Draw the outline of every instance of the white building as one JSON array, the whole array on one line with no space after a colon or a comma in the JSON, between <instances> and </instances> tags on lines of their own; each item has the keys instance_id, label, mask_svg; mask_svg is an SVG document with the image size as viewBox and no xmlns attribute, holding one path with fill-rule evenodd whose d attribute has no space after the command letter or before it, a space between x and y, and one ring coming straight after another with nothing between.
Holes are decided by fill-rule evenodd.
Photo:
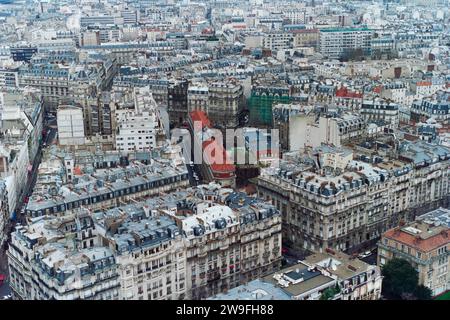
<instances>
[{"instance_id":1,"label":"white building","mask_svg":"<svg viewBox=\"0 0 450 320\"><path fill-rule=\"evenodd\" d=\"M188 87L188 111L191 112L195 110L200 110L206 112L204 113L208 113L209 99L209 89L207 85L208 84L196 84Z\"/></svg>"},{"instance_id":2,"label":"white building","mask_svg":"<svg viewBox=\"0 0 450 320\"><path fill-rule=\"evenodd\" d=\"M24 194L29 177L29 173L33 165L33 160L36 156L38 151L42 132L42 101L38 92L31 90L9 89L0 92L0 180L3 180L3 193L0 200L1 204L0 226L5 223L5 220L12 216L18 206L19 202Z\"/></svg>"},{"instance_id":3,"label":"white building","mask_svg":"<svg viewBox=\"0 0 450 320\"><path fill-rule=\"evenodd\" d=\"M57 111L57 119L59 142L60 145L81 145L85 144L85 134L84 127L83 110L79 107L64 105L66 106L60 106Z\"/></svg>"},{"instance_id":4,"label":"white building","mask_svg":"<svg viewBox=\"0 0 450 320\"><path fill-rule=\"evenodd\" d=\"M322 143L329 144L336 146L340 146L343 141L360 136L364 133L365 127L363 118L358 115L347 114L342 117L320 117L318 122L315 122L315 116L310 116L300 115L291 119L290 124L289 136L290 145L289 147L292 152L306 147L319 147Z\"/></svg>"},{"instance_id":5,"label":"white building","mask_svg":"<svg viewBox=\"0 0 450 320\"><path fill-rule=\"evenodd\" d=\"M382 99L374 99L372 100L364 100L362 104L360 112L364 119L369 122L383 121L396 127L399 122L399 108L398 104L386 101Z\"/></svg>"},{"instance_id":6,"label":"white building","mask_svg":"<svg viewBox=\"0 0 450 320\"><path fill-rule=\"evenodd\" d=\"M293 47L293 36L291 33L283 32L272 32L265 34L265 35L263 39L263 47L272 50L277 50L288 49Z\"/></svg>"},{"instance_id":7,"label":"white building","mask_svg":"<svg viewBox=\"0 0 450 320\"><path fill-rule=\"evenodd\" d=\"M132 108L119 108L115 110L116 126L116 133L115 146L116 150L125 152L150 150L157 146L157 134L160 128L159 117L157 114L157 105L150 92L150 88L146 87L144 88L135 88L133 95L134 102Z\"/></svg>"},{"instance_id":8,"label":"white building","mask_svg":"<svg viewBox=\"0 0 450 320\"><path fill-rule=\"evenodd\" d=\"M6 186L3 180L0 180L0 246L4 244L2 243L7 239L6 235L6 231L7 223L9 219L10 215L9 216L8 199L8 195L7 191Z\"/></svg>"},{"instance_id":9,"label":"white building","mask_svg":"<svg viewBox=\"0 0 450 320\"><path fill-rule=\"evenodd\" d=\"M361 50L363 54L369 53L371 46L372 31L364 28L359 29L357 28L331 28L329 29L322 29L320 32L320 53L329 58L339 58L343 55L355 53L355 50Z\"/></svg>"},{"instance_id":10,"label":"white building","mask_svg":"<svg viewBox=\"0 0 450 320\"><path fill-rule=\"evenodd\" d=\"M99 246L92 218L85 214L69 215L59 219L47 217L40 217L31 222L29 226L19 226L12 235L12 243L8 252L8 262L10 269L10 284L14 295L22 299L43 300L55 299L60 300L92 299L101 300L119 299L119 287L116 261L111 249Z\"/></svg>"}]
</instances>

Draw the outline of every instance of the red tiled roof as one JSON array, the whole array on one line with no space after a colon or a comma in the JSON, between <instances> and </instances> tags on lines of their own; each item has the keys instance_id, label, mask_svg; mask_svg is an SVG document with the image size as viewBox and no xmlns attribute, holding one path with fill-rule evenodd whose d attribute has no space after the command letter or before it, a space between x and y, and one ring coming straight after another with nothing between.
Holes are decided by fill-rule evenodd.
<instances>
[{"instance_id":1,"label":"red tiled roof","mask_svg":"<svg viewBox=\"0 0 450 320\"><path fill-rule=\"evenodd\" d=\"M373 90L373 92L377 93L381 93L383 87L380 85L378 86L376 86Z\"/></svg>"},{"instance_id":2,"label":"red tiled roof","mask_svg":"<svg viewBox=\"0 0 450 320\"><path fill-rule=\"evenodd\" d=\"M73 171L75 175L82 175L82 171L80 167L76 166L78 167L75 167Z\"/></svg>"},{"instance_id":3,"label":"red tiled roof","mask_svg":"<svg viewBox=\"0 0 450 320\"><path fill-rule=\"evenodd\" d=\"M355 92L351 91L344 87L340 87L336 92L336 97L353 98L362 98L362 94L360 93Z\"/></svg>"},{"instance_id":4,"label":"red tiled roof","mask_svg":"<svg viewBox=\"0 0 450 320\"><path fill-rule=\"evenodd\" d=\"M210 165L212 170L216 172L235 172L235 167L230 159L228 154L222 145L218 144L215 140L211 139L209 140L203 141L202 145L203 151L208 145L214 144L214 146L211 146L212 150L213 150L211 154L212 159L205 159ZM198 121L202 122L202 130L204 127L211 128L211 123L209 119L203 111L197 110L190 113L190 117L193 122ZM216 150L221 155L216 158L215 154Z\"/></svg>"},{"instance_id":5,"label":"red tiled roof","mask_svg":"<svg viewBox=\"0 0 450 320\"><path fill-rule=\"evenodd\" d=\"M415 85L420 86L430 86L433 84L429 81L420 81Z\"/></svg>"},{"instance_id":6,"label":"red tiled roof","mask_svg":"<svg viewBox=\"0 0 450 320\"><path fill-rule=\"evenodd\" d=\"M391 229L384 234L384 236L391 239L402 243L420 250L424 252L428 252L440 247L450 242L450 232L448 229L442 232L430 237L426 239L419 239L418 237L406 232L402 231L403 230L398 231L394 229Z\"/></svg>"},{"instance_id":7,"label":"red tiled roof","mask_svg":"<svg viewBox=\"0 0 450 320\"><path fill-rule=\"evenodd\" d=\"M228 154L225 149L214 140L208 140L203 142L203 151L207 146L213 145L211 154L212 158L211 160L208 155L204 155L209 157L206 159L210 165L213 171L218 171L222 172L229 171L235 171L235 167L230 159ZM216 151L222 155L216 157Z\"/></svg>"}]
</instances>

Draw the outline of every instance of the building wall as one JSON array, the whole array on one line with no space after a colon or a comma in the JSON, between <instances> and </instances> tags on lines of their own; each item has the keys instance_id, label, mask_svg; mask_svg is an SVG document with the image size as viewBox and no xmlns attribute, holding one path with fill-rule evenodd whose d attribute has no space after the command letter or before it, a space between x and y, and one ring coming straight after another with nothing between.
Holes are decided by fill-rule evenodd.
<instances>
[{"instance_id":1,"label":"building wall","mask_svg":"<svg viewBox=\"0 0 450 320\"><path fill-rule=\"evenodd\" d=\"M407 174L383 181L373 186L364 185L360 190L346 191L344 197L339 196L340 201L334 197L328 198L313 194L304 189L296 187L290 182L271 176L259 176L258 181L258 196L274 203L286 203L286 213L283 217L283 239L293 244L294 247L311 251L322 250L328 247L340 250L351 250L373 243L388 229L397 225L401 220L412 221L416 215L440 205L447 205L450 200L448 196L450 171L447 160L425 168L418 168Z\"/></svg>"},{"instance_id":2,"label":"building wall","mask_svg":"<svg viewBox=\"0 0 450 320\"><path fill-rule=\"evenodd\" d=\"M370 50L370 42L372 34L372 31L360 30L356 29L352 31L343 29L339 29L332 31L328 31L325 29L320 31L320 53L327 57L336 59L341 57L348 50L361 49L363 53L367 54Z\"/></svg>"},{"instance_id":3,"label":"building wall","mask_svg":"<svg viewBox=\"0 0 450 320\"><path fill-rule=\"evenodd\" d=\"M83 111L81 108L73 107L65 108L67 107L59 107L57 113L58 136L60 145L83 145L85 142L85 137L84 124Z\"/></svg>"},{"instance_id":4,"label":"building wall","mask_svg":"<svg viewBox=\"0 0 450 320\"><path fill-rule=\"evenodd\" d=\"M121 289L119 299L124 300L181 300L185 298L186 294L186 255L182 239L179 237L170 241L162 242L150 249L146 249L142 252L140 251L118 256L117 261L119 265L119 269Z\"/></svg>"},{"instance_id":5,"label":"building wall","mask_svg":"<svg viewBox=\"0 0 450 320\"><path fill-rule=\"evenodd\" d=\"M419 250L413 246L409 246L397 240L382 236L379 245L377 261L378 265L383 266L390 260L394 258L399 258L404 259L411 263L414 268L418 271L419 279L419 283L431 289L434 295L438 295L450 289L450 261L449 257L450 247L450 241L445 245L435 249L434 250L424 251Z\"/></svg>"}]
</instances>

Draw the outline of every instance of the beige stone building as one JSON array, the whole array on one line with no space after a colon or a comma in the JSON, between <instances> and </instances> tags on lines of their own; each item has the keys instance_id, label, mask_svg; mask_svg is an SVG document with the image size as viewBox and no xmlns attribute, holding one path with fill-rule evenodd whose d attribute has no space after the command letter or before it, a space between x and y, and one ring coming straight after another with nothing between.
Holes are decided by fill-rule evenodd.
<instances>
[{"instance_id":1,"label":"beige stone building","mask_svg":"<svg viewBox=\"0 0 450 320\"><path fill-rule=\"evenodd\" d=\"M419 283L424 285L431 289L434 295L438 295L450 289L450 264L449 260L450 244L450 231L447 225L440 223L434 219L429 219L430 214L426 214L424 218L421 217L416 221L409 224L392 229L383 234L378 246L378 265L383 266L390 260L394 258L400 258L409 261L419 274ZM439 209L432 212L435 212L444 209Z\"/></svg>"},{"instance_id":2,"label":"beige stone building","mask_svg":"<svg viewBox=\"0 0 450 320\"><path fill-rule=\"evenodd\" d=\"M261 175L257 180L258 196L273 203L282 213L283 221L283 240L297 248L312 251L322 251L327 248L344 251L356 251L365 246L373 246L382 234L390 228L397 226L400 220L411 221L418 215L440 206L446 206L449 201L449 170L450 149L421 142L410 143L405 141L400 150L378 152L386 159L376 164L358 160L352 160L343 171L320 165L312 154L301 154L291 160L282 161L279 168L263 170ZM361 148L354 148L354 159L361 156Z\"/></svg>"}]
</instances>

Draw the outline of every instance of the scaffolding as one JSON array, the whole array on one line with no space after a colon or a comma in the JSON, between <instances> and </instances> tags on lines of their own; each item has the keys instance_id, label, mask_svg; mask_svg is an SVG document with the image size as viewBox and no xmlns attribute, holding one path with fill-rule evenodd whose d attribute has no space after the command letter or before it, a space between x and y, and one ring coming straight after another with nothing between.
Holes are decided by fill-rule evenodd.
<instances>
[{"instance_id":1,"label":"scaffolding","mask_svg":"<svg viewBox=\"0 0 450 320\"><path fill-rule=\"evenodd\" d=\"M279 103L285 104L290 103L290 96L285 94L279 94L275 92L271 92L260 94L253 92L248 100L249 111L250 115L250 123L256 125L261 125L272 126L273 122L272 105Z\"/></svg>"}]
</instances>

